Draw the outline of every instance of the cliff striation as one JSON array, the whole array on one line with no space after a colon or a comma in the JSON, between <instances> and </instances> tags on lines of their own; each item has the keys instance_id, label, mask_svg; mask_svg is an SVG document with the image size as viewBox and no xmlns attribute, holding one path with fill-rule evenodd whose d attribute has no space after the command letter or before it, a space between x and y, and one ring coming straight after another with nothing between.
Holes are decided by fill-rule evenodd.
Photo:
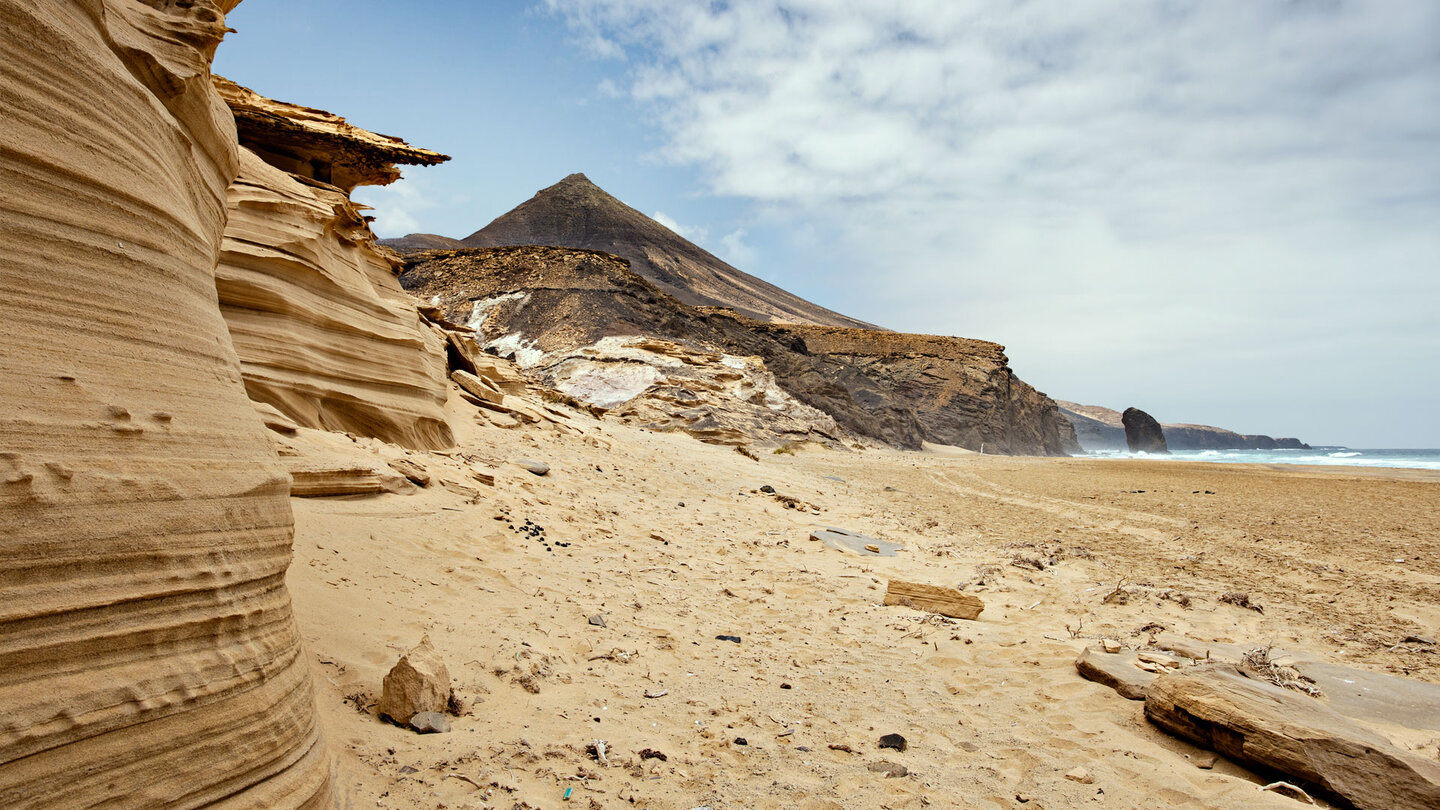
<instances>
[{"instance_id":1,"label":"cliff striation","mask_svg":"<svg viewBox=\"0 0 1440 810\"><path fill-rule=\"evenodd\" d=\"M410 256L401 284L439 309L448 320L470 323L482 344L531 368L544 368L612 337L664 338L719 357L757 358L787 398L827 416L849 433L916 450L926 441L998 453L1063 454L1074 438L1052 401L1014 377L1000 345L980 341L849 328L767 323L722 308L688 306L631 271L624 259L599 252L534 246L415 253ZM774 408L797 414L802 412L777 399ZM813 421L807 430L825 434L827 427ZM606 406L619 405L610 392Z\"/></svg>"},{"instance_id":2,"label":"cliff striation","mask_svg":"<svg viewBox=\"0 0 1440 810\"><path fill-rule=\"evenodd\" d=\"M242 384L240 367L215 300L214 268L225 221L225 190L238 169L233 119L211 86L208 65L233 2L146 3L135 0L0 1L0 188L0 482L0 796L2 807L318 807L331 803L329 759L316 722L311 685L284 583L292 531L288 481Z\"/></svg>"},{"instance_id":3,"label":"cliff striation","mask_svg":"<svg viewBox=\"0 0 1440 810\"><path fill-rule=\"evenodd\" d=\"M358 184L387 184L400 176L395 163L430 165L449 158L362 130L327 112L273 101L217 76L216 87L236 117L241 145L239 175L226 193L229 220L215 277L221 309L241 362L246 388L253 400L269 404L304 427L355 433L416 449L441 449L454 443L442 411L448 385L444 343L425 327L412 299L400 288L396 275L401 262L394 252L378 245L359 207L347 195Z\"/></svg>"}]
</instances>

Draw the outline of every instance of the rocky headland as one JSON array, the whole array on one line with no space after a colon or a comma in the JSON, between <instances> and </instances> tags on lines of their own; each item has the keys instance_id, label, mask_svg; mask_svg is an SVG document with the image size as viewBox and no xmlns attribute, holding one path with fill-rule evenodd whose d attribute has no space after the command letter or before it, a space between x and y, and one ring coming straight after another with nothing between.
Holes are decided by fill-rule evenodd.
<instances>
[{"instance_id":1,"label":"rocky headland","mask_svg":"<svg viewBox=\"0 0 1440 810\"><path fill-rule=\"evenodd\" d=\"M1161 422L1161 426L1168 448L1173 451L1270 449L1309 449L1309 445L1295 438L1278 438L1257 434L1243 434L1214 426ZM1073 426L1080 446L1086 452L1127 450L1127 445L1122 413L1105 407L1086 405L1062 400L1057 402L1062 414Z\"/></svg>"}]
</instances>

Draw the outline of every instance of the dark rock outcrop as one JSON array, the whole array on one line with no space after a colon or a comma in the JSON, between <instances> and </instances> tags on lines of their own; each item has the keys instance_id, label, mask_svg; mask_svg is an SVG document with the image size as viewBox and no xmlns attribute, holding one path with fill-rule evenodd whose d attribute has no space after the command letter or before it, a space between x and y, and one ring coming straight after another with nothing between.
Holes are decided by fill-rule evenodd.
<instances>
[{"instance_id":1,"label":"dark rock outcrop","mask_svg":"<svg viewBox=\"0 0 1440 810\"><path fill-rule=\"evenodd\" d=\"M725 308L687 306L630 270L624 260L601 252L535 247L426 252L412 255L400 282L427 301L437 296L444 318L470 324L491 349L525 358L590 347L615 336L652 336L724 353L733 359L758 356L785 392L807 406L830 415L846 431L897 446L918 449L925 441L996 453L1061 455L1075 438L1053 402L1014 376L1001 346L983 341L852 328L766 323Z\"/></svg>"},{"instance_id":2,"label":"dark rock outcrop","mask_svg":"<svg viewBox=\"0 0 1440 810\"><path fill-rule=\"evenodd\" d=\"M414 252L422 250L445 249L459 249L466 246L460 240L435 234L423 233L413 233L405 236L380 240L379 244L402 253Z\"/></svg>"},{"instance_id":3,"label":"dark rock outcrop","mask_svg":"<svg viewBox=\"0 0 1440 810\"><path fill-rule=\"evenodd\" d=\"M462 240L464 247L543 245L598 250L628 259L631 269L660 290L691 306L727 306L746 316L763 321L863 327L870 325L825 309L735 268L596 186L585 175L576 173L536 193L534 197ZM421 241L420 234L386 242L396 247Z\"/></svg>"},{"instance_id":4,"label":"dark rock outcrop","mask_svg":"<svg viewBox=\"0 0 1440 810\"><path fill-rule=\"evenodd\" d=\"M1160 424L1150 415L1136 408L1130 407L1121 414L1125 433L1127 447L1130 452L1143 452L1153 454L1168 454L1165 436Z\"/></svg>"},{"instance_id":5,"label":"dark rock outcrop","mask_svg":"<svg viewBox=\"0 0 1440 810\"><path fill-rule=\"evenodd\" d=\"M1274 449L1310 449L1309 445L1294 438L1278 438L1256 434L1242 434L1222 428L1205 425L1161 423L1168 449L1172 451ZM1076 433L1080 447L1086 452L1127 450L1121 413L1108 408L1084 405L1067 401L1058 401L1062 415L1070 422Z\"/></svg>"}]
</instances>

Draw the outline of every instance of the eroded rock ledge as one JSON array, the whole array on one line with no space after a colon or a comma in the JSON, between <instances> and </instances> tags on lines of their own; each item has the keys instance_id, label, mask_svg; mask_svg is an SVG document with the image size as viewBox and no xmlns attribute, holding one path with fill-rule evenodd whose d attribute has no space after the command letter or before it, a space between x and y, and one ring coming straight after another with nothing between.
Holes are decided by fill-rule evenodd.
<instances>
[{"instance_id":1,"label":"eroded rock ledge","mask_svg":"<svg viewBox=\"0 0 1440 810\"><path fill-rule=\"evenodd\" d=\"M304 427L349 432L417 449L441 449L454 443L443 413L447 385L444 343L425 327L412 301L395 278L401 262L392 250L378 246L360 207L347 196L355 184L388 184L400 175L394 163L430 165L449 158L362 130L329 113L271 100L217 76L216 86L235 114L241 140L239 175L226 193L229 218L215 279L222 310L241 363L247 390L254 400L269 404Z\"/></svg>"}]
</instances>

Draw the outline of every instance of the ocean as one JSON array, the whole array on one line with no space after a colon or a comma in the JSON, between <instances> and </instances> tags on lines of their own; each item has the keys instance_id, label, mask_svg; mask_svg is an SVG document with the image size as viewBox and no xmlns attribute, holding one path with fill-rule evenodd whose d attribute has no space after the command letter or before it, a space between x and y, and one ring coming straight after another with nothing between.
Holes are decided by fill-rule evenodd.
<instances>
[{"instance_id":1,"label":"ocean","mask_svg":"<svg viewBox=\"0 0 1440 810\"><path fill-rule=\"evenodd\" d=\"M1291 464L1348 467L1378 467L1440 470L1440 449L1359 449L1340 447L1317 447L1307 450L1223 450L1177 451L1168 456L1153 456L1143 453L1131 453L1120 451L1099 451L1086 455L1095 458L1152 458L1157 460L1200 461L1226 463Z\"/></svg>"}]
</instances>

